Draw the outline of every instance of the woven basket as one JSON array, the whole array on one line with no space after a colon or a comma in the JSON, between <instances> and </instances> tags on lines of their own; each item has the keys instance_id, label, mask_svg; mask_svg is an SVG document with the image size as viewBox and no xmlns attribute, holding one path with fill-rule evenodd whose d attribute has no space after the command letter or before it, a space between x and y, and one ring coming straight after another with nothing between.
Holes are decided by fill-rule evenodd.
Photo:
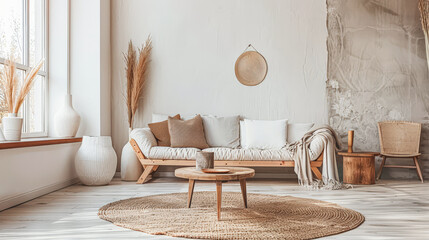
<instances>
[{"instance_id":1,"label":"woven basket","mask_svg":"<svg viewBox=\"0 0 429 240\"><path fill-rule=\"evenodd\" d=\"M380 144L381 154L388 154L407 155L418 154L419 150L421 130L421 125L420 123L401 121L386 121L384 122L379 122L378 125Z\"/></svg>"}]
</instances>

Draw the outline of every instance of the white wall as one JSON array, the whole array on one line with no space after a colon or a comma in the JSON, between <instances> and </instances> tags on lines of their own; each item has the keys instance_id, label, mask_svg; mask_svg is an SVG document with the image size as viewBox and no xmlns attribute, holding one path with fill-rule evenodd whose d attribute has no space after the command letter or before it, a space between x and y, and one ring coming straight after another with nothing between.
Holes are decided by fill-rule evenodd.
<instances>
[{"instance_id":1,"label":"white wall","mask_svg":"<svg viewBox=\"0 0 429 240\"><path fill-rule=\"evenodd\" d=\"M48 71L49 90L48 101L49 99L48 108L48 133L51 137L55 135L54 117L57 110L61 107L64 100L64 96L67 94L67 0L56 0L52 1L49 1L49 14L48 33L49 51L48 62L49 66Z\"/></svg>"},{"instance_id":2,"label":"white wall","mask_svg":"<svg viewBox=\"0 0 429 240\"><path fill-rule=\"evenodd\" d=\"M72 143L70 144L62 144L45 146L10 149L0 150L0 211L42 195L62 188L77 182L77 178L74 166L74 156L81 143Z\"/></svg>"},{"instance_id":3,"label":"white wall","mask_svg":"<svg viewBox=\"0 0 429 240\"><path fill-rule=\"evenodd\" d=\"M294 0L254 0L250 1L232 0L163 0L112 0L111 13L112 77L112 134L115 148L118 153L126 142L128 133L125 104L123 100L123 81L125 77L123 56L130 38L139 48L148 35L152 34L153 44L153 74L135 123L135 127L144 126L151 118L151 112L173 114L180 113L184 115L196 113L206 113L220 115L232 115L236 114L255 119L276 119L287 118L294 122L327 122L327 113L325 95L325 86L327 66L327 52L326 5L325 1L315 0L298 1ZM236 80L234 72L234 63L250 42L268 61L268 73L264 82L254 88L242 85Z\"/></svg>"},{"instance_id":4,"label":"white wall","mask_svg":"<svg viewBox=\"0 0 429 240\"><path fill-rule=\"evenodd\" d=\"M71 31L70 35L71 85L71 92L73 96L74 106L81 116L81 125L77 135L79 136L86 135L96 136L105 135L110 135L111 126L110 125L110 49L110 0L73 0L71 3Z\"/></svg>"},{"instance_id":5,"label":"white wall","mask_svg":"<svg viewBox=\"0 0 429 240\"><path fill-rule=\"evenodd\" d=\"M99 0L95 1L73 0L71 6L71 40L71 92L73 96L73 105L82 118L81 125L78 135L110 135L110 23L110 0ZM80 143L36 147L0 150L0 210L7 208L77 182L74 164L74 157ZM49 109L48 117L49 125L48 133L51 137L55 135L53 120L55 115L62 103L67 92L67 0L51 0L49 4Z\"/></svg>"},{"instance_id":6,"label":"white wall","mask_svg":"<svg viewBox=\"0 0 429 240\"><path fill-rule=\"evenodd\" d=\"M73 96L73 105L75 109L81 116L81 124L77 136L89 135L94 136L111 135L111 111L110 97L111 93L110 74L110 0L72 0L71 4L70 43L70 70L71 92ZM56 136L53 122L55 114L62 105L67 91L67 0L49 1L49 124L49 136Z\"/></svg>"}]
</instances>

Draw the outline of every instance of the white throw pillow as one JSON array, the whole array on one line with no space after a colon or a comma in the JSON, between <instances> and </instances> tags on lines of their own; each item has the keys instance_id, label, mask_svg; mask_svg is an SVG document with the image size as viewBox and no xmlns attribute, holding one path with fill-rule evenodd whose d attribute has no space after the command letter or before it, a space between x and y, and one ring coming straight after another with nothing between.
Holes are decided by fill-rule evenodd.
<instances>
[{"instance_id":1,"label":"white throw pillow","mask_svg":"<svg viewBox=\"0 0 429 240\"><path fill-rule=\"evenodd\" d=\"M155 123L160 122L167 120L168 120L169 115L165 114L159 114L153 113L152 115L152 119L151 123ZM173 117L175 115L174 113Z\"/></svg>"},{"instance_id":2,"label":"white throw pillow","mask_svg":"<svg viewBox=\"0 0 429 240\"><path fill-rule=\"evenodd\" d=\"M244 120L241 120L240 123L240 144L242 148L245 148L246 144L246 138L245 125Z\"/></svg>"},{"instance_id":3,"label":"white throw pillow","mask_svg":"<svg viewBox=\"0 0 429 240\"><path fill-rule=\"evenodd\" d=\"M153 113L152 115L152 119L151 123L153 123L160 122L168 120L168 117L171 115L165 114L159 114ZM189 120L195 117L197 115L195 114L193 115L181 116L181 119L184 120ZM177 114L174 114L170 116L172 117Z\"/></svg>"},{"instance_id":4,"label":"white throw pillow","mask_svg":"<svg viewBox=\"0 0 429 240\"><path fill-rule=\"evenodd\" d=\"M245 133L245 143L244 148L269 149L280 149L286 146L287 132L287 119L283 120L268 121L262 120L252 120L244 119Z\"/></svg>"},{"instance_id":5,"label":"white throw pillow","mask_svg":"<svg viewBox=\"0 0 429 240\"><path fill-rule=\"evenodd\" d=\"M240 137L239 120L239 116L224 117L206 116L202 116L205 135L207 142L210 147L220 147L237 148L240 143L239 141Z\"/></svg>"},{"instance_id":6,"label":"white throw pillow","mask_svg":"<svg viewBox=\"0 0 429 240\"><path fill-rule=\"evenodd\" d=\"M314 126L314 123L290 123L288 124L287 137L287 142L290 144L295 142L301 139L304 135L306 133Z\"/></svg>"}]
</instances>

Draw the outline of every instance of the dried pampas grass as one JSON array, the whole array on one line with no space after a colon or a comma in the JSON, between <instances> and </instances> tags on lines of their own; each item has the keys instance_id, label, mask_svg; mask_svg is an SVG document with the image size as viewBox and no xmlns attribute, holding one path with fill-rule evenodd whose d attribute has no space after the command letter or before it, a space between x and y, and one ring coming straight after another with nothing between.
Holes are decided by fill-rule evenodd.
<instances>
[{"instance_id":1,"label":"dried pampas grass","mask_svg":"<svg viewBox=\"0 0 429 240\"><path fill-rule=\"evenodd\" d=\"M19 110L23 103L25 99L25 98L30 91L33 85L36 78L37 74L41 68L44 62L43 58L36 66L32 68L30 72L27 74L19 92L18 96L17 96L14 108L14 113L18 113Z\"/></svg>"},{"instance_id":2,"label":"dried pampas grass","mask_svg":"<svg viewBox=\"0 0 429 240\"><path fill-rule=\"evenodd\" d=\"M12 57L11 56L4 66L3 70L0 74L0 76L2 95L4 99L4 103L9 113L13 113L13 105L15 97L17 92L18 84L18 77L16 71L16 67Z\"/></svg>"},{"instance_id":3,"label":"dried pampas grass","mask_svg":"<svg viewBox=\"0 0 429 240\"><path fill-rule=\"evenodd\" d=\"M44 62L43 58L35 67L33 67L30 71L25 77L24 81L20 87L19 85L18 76L16 71L16 67L14 62L11 56L6 63L2 72L0 72L0 89L2 92L0 100L4 100L1 105L5 106L9 113L17 113L22 105L33 84L38 72L41 68Z\"/></svg>"},{"instance_id":4,"label":"dried pampas grass","mask_svg":"<svg viewBox=\"0 0 429 240\"><path fill-rule=\"evenodd\" d=\"M130 41L128 47L128 52L126 56L125 55L126 69L126 75L127 79L126 86L126 99L127 111L129 127L131 128L132 124L132 117L133 115L131 109L132 90L133 86L134 72L136 61L136 53L133 46L132 41Z\"/></svg>"},{"instance_id":5,"label":"dried pampas grass","mask_svg":"<svg viewBox=\"0 0 429 240\"><path fill-rule=\"evenodd\" d=\"M139 105L139 101L142 96L144 88L148 79L150 58L151 56L152 44L151 39L149 36L145 44L142 49L139 49L138 60L137 55L133 45L130 40L128 47L128 51L126 55L124 54L125 58L127 79L126 86L127 86L126 93L126 99L129 129L133 127L133 123L134 117Z\"/></svg>"},{"instance_id":6,"label":"dried pampas grass","mask_svg":"<svg viewBox=\"0 0 429 240\"><path fill-rule=\"evenodd\" d=\"M429 68L429 41L428 37L429 25L429 0L419 0L418 6L420 11L422 28L423 32L424 32L426 49L426 53L428 65Z\"/></svg>"}]
</instances>

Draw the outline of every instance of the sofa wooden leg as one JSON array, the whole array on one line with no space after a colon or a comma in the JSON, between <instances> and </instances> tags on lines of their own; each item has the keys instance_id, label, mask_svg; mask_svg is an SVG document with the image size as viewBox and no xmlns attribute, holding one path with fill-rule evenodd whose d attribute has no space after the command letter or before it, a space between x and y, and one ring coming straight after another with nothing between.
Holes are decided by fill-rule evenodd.
<instances>
[{"instance_id":1,"label":"sofa wooden leg","mask_svg":"<svg viewBox=\"0 0 429 240\"><path fill-rule=\"evenodd\" d=\"M155 166L153 165L146 165L142 174L136 183L139 184L143 184L146 180L147 178L153 170Z\"/></svg>"},{"instance_id":2,"label":"sofa wooden leg","mask_svg":"<svg viewBox=\"0 0 429 240\"><path fill-rule=\"evenodd\" d=\"M312 172L313 172L317 179L322 180L322 175L318 168L316 167L311 167Z\"/></svg>"},{"instance_id":3,"label":"sofa wooden leg","mask_svg":"<svg viewBox=\"0 0 429 240\"><path fill-rule=\"evenodd\" d=\"M152 170L152 174L156 172L159 167L159 165L155 165Z\"/></svg>"}]
</instances>

